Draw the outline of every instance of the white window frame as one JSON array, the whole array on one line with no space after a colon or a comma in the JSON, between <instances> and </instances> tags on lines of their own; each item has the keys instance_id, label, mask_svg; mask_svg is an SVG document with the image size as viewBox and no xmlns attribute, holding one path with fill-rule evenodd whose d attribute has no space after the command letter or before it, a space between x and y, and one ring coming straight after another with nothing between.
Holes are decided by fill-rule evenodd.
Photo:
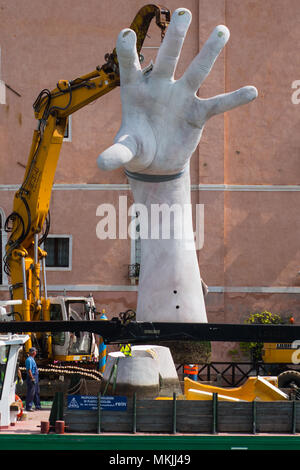
<instances>
[{"instance_id":1,"label":"white window frame","mask_svg":"<svg viewBox=\"0 0 300 470\"><path fill-rule=\"evenodd\" d=\"M1 60L2 60L1 55L1 46L0 48L0 104L5 105L6 105L6 85L4 81L4 80L1 79Z\"/></svg>"},{"instance_id":2,"label":"white window frame","mask_svg":"<svg viewBox=\"0 0 300 470\"><path fill-rule=\"evenodd\" d=\"M69 115L68 118L67 126L68 132L68 137L64 137L63 140L63 142L72 142L72 115Z\"/></svg>"},{"instance_id":3,"label":"white window frame","mask_svg":"<svg viewBox=\"0 0 300 470\"><path fill-rule=\"evenodd\" d=\"M46 271L72 271L72 243L73 245L72 235L66 234L48 234L47 238L68 238L69 240L69 266L67 267L50 267L46 266ZM45 249L44 244L43 245L43 249Z\"/></svg>"}]
</instances>

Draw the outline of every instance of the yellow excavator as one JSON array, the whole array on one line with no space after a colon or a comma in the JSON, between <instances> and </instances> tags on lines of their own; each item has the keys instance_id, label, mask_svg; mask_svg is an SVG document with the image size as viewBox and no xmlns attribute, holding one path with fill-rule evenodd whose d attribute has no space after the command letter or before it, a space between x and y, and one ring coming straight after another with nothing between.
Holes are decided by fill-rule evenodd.
<instances>
[{"instance_id":1,"label":"yellow excavator","mask_svg":"<svg viewBox=\"0 0 300 470\"><path fill-rule=\"evenodd\" d=\"M53 183L58 160L68 121L68 117L73 113L111 91L120 84L119 70L116 49L111 53L105 55L105 63L89 73L71 81L61 79L54 90L43 89L33 104L35 117L39 123L34 133L23 182L14 197L13 211L6 220L5 228L10 234L6 247L4 261L10 284L11 300L18 301L19 305L12 306L11 319L18 321L42 321L59 320L66 321L93 320L95 309L93 298L49 297L47 293L46 272L46 259L47 253L43 248L49 229L49 208ZM54 360L66 361L91 360L94 344L94 335L89 332L74 333L70 332L48 333L28 333L29 339L25 346L26 352L33 344L38 346L42 358ZM130 26L137 34L137 50L139 54L153 17L161 31L162 40L170 20L170 11L164 7L151 4L140 9Z\"/></svg>"}]
</instances>

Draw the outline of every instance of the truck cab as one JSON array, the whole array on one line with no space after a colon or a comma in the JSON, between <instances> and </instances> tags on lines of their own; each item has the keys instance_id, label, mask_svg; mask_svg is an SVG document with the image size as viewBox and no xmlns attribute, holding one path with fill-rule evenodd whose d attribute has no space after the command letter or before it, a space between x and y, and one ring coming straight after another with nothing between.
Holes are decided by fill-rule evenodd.
<instances>
[{"instance_id":1,"label":"truck cab","mask_svg":"<svg viewBox=\"0 0 300 470\"><path fill-rule=\"evenodd\" d=\"M93 334L88 332L73 333L71 332L56 332L52 334L52 349L53 359L60 361L91 361L95 352L95 338ZM93 297L72 297L58 296L56 297L50 297L50 321L71 321L94 320L94 314L95 306Z\"/></svg>"}]
</instances>

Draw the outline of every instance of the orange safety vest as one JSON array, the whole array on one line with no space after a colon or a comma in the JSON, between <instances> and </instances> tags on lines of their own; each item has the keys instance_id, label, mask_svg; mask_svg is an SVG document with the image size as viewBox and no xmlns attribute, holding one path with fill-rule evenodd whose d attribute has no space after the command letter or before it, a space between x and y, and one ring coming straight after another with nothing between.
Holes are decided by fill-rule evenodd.
<instances>
[{"instance_id":1,"label":"orange safety vest","mask_svg":"<svg viewBox=\"0 0 300 470\"><path fill-rule=\"evenodd\" d=\"M184 365L184 374L189 375L197 375L198 373L198 366L194 364L187 364L189 365Z\"/></svg>"}]
</instances>

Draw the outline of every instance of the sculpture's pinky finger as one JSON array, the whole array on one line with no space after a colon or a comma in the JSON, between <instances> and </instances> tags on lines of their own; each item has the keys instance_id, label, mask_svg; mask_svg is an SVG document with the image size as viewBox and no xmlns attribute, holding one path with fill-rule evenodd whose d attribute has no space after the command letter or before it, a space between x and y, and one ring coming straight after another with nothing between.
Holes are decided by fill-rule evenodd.
<instances>
[{"instance_id":1,"label":"sculpture's pinky finger","mask_svg":"<svg viewBox=\"0 0 300 470\"><path fill-rule=\"evenodd\" d=\"M230 110L253 101L258 95L257 89L252 86L246 86L235 91L215 96L206 100L207 114L207 119L213 116Z\"/></svg>"}]
</instances>

